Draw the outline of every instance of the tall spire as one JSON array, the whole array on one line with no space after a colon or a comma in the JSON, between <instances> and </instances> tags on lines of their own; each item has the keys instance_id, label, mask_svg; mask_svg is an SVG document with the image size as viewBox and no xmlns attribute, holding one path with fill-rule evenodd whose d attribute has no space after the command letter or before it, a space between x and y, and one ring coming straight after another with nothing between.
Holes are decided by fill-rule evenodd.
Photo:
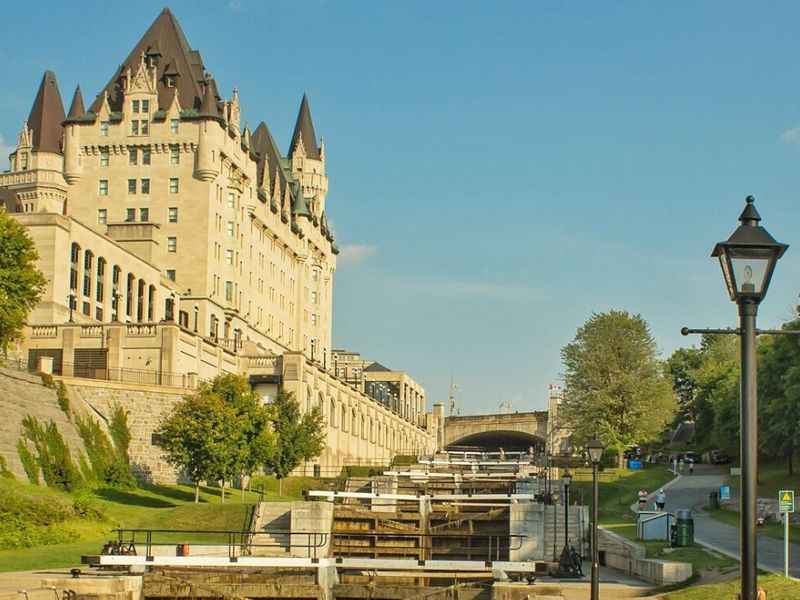
<instances>
[{"instance_id":1,"label":"tall spire","mask_svg":"<svg viewBox=\"0 0 800 600\"><path fill-rule=\"evenodd\" d=\"M298 140L302 140L303 146L307 157L319 160L320 154L316 139L316 136L310 111L307 95L304 94L301 104L289 149L289 156L293 154L297 146Z\"/></svg>"},{"instance_id":2,"label":"tall spire","mask_svg":"<svg viewBox=\"0 0 800 600\"><path fill-rule=\"evenodd\" d=\"M61 153L62 123L65 119L64 109L55 74L48 70L44 74L30 113L27 122L28 126L33 132L32 146L34 151Z\"/></svg>"},{"instance_id":3,"label":"tall spire","mask_svg":"<svg viewBox=\"0 0 800 600\"><path fill-rule=\"evenodd\" d=\"M165 8L154 21L92 104L89 111L96 113L100 110L104 92L108 93L110 107L112 111L122 110L123 94L120 81L129 68L135 72L144 54L148 67L156 68L157 87L159 108L166 110L173 96L171 87L178 89L182 107L198 109L202 101L203 91L201 84L204 78L205 69L200 53L191 48L177 20L168 8Z\"/></svg>"},{"instance_id":4,"label":"tall spire","mask_svg":"<svg viewBox=\"0 0 800 600\"><path fill-rule=\"evenodd\" d=\"M66 122L77 120L85 116L85 109L80 87L79 84L76 88L67 117Z\"/></svg>"}]
</instances>

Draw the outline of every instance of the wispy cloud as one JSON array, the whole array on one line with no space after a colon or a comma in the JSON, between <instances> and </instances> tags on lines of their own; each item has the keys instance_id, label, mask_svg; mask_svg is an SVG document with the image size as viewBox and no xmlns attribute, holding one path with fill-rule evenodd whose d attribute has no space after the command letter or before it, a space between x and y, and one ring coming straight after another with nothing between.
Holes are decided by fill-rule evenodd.
<instances>
[{"instance_id":1,"label":"wispy cloud","mask_svg":"<svg viewBox=\"0 0 800 600\"><path fill-rule=\"evenodd\" d=\"M800 143L800 127L796 127L794 128L788 129L782 132L779 137L780 141L787 144L796 144Z\"/></svg>"},{"instance_id":2,"label":"wispy cloud","mask_svg":"<svg viewBox=\"0 0 800 600\"><path fill-rule=\"evenodd\" d=\"M361 263L373 256L377 253L377 247L373 245L355 244L344 244L340 250L338 261L339 265L356 265Z\"/></svg>"},{"instance_id":3,"label":"wispy cloud","mask_svg":"<svg viewBox=\"0 0 800 600\"><path fill-rule=\"evenodd\" d=\"M392 281L392 285L407 294L422 294L435 297L454 298L477 298L512 301L525 301L543 298L542 290L528 286L513 284L498 283L476 280L460 280L452 279L430 280L402 280L398 279Z\"/></svg>"},{"instance_id":4,"label":"wispy cloud","mask_svg":"<svg viewBox=\"0 0 800 600\"><path fill-rule=\"evenodd\" d=\"M15 148L15 146L7 143L3 135L0 133L0 171L6 171L9 167L9 160L8 162L9 155Z\"/></svg>"}]
</instances>

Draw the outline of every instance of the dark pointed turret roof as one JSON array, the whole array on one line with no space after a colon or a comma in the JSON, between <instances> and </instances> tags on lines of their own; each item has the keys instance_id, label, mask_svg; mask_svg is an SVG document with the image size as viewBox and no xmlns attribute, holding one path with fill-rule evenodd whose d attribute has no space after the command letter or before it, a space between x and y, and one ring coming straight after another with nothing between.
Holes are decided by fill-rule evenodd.
<instances>
[{"instance_id":1,"label":"dark pointed turret roof","mask_svg":"<svg viewBox=\"0 0 800 600\"><path fill-rule=\"evenodd\" d=\"M214 79L212 78L207 80L201 104L197 115L215 118L217 119L221 118L219 112L217 102L217 88Z\"/></svg>"},{"instance_id":2,"label":"dark pointed turret roof","mask_svg":"<svg viewBox=\"0 0 800 600\"><path fill-rule=\"evenodd\" d=\"M320 159L320 153L310 111L307 95L304 94L299 111L297 119L289 149L289 155L291 156L295 149L298 139L301 138L307 157L315 159Z\"/></svg>"},{"instance_id":3,"label":"dark pointed turret roof","mask_svg":"<svg viewBox=\"0 0 800 600\"><path fill-rule=\"evenodd\" d=\"M75 91L66 120L67 122L80 119L85 116L85 109L80 86L78 85Z\"/></svg>"},{"instance_id":4,"label":"dark pointed turret roof","mask_svg":"<svg viewBox=\"0 0 800 600\"><path fill-rule=\"evenodd\" d=\"M279 149L266 124L262 121L253 133L251 139L251 146L253 150L259 157L258 165L260 172L267 165L269 169L269 176L273 177L277 165L278 168L278 181L271 181L273 188L277 185L283 191L288 182L284 169Z\"/></svg>"},{"instance_id":5,"label":"dark pointed turret roof","mask_svg":"<svg viewBox=\"0 0 800 600\"><path fill-rule=\"evenodd\" d=\"M296 182L294 186L294 192L293 213L298 217L302 216L307 218L311 218L311 214L301 186L299 182Z\"/></svg>"},{"instance_id":6,"label":"dark pointed turret roof","mask_svg":"<svg viewBox=\"0 0 800 600\"><path fill-rule=\"evenodd\" d=\"M54 72L48 70L44 74L31 110L27 120L28 127L32 129L33 135L33 150L46 152L61 153L62 123L65 119L63 104Z\"/></svg>"},{"instance_id":7,"label":"dark pointed turret roof","mask_svg":"<svg viewBox=\"0 0 800 600\"><path fill-rule=\"evenodd\" d=\"M134 73L140 62L142 54L157 62L157 87L160 109L166 109L171 98L168 94L164 74L168 67L175 80L175 85L179 92L181 104L184 108L199 109L203 95L202 83L204 79L205 69L200 53L191 49L179 23L169 9L165 7L136 45L91 106L90 110L96 113L100 110L104 90L108 94L111 111L121 111L123 98L120 80L129 67Z\"/></svg>"}]
</instances>

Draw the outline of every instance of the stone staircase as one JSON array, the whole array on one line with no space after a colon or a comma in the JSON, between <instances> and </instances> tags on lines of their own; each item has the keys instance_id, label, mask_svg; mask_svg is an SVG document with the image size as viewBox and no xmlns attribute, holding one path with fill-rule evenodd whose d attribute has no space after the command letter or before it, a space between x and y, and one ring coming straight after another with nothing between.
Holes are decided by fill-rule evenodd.
<instances>
[{"instance_id":1,"label":"stone staircase","mask_svg":"<svg viewBox=\"0 0 800 600\"><path fill-rule=\"evenodd\" d=\"M27 372L0 367L0 447L0 453L4 458L9 469L19 480L28 481L17 451L17 442L23 434L22 421L28 415L34 416L42 423L55 422L71 451L76 462L85 448L76 428L59 406L55 389L44 386L39 376Z\"/></svg>"},{"instance_id":2,"label":"stone staircase","mask_svg":"<svg viewBox=\"0 0 800 600\"><path fill-rule=\"evenodd\" d=\"M290 554L290 537L289 532L291 528L291 502L259 502L255 508L254 523L251 530L249 554L253 556L284 556ZM275 531L284 531L288 533L271 533Z\"/></svg>"}]
</instances>

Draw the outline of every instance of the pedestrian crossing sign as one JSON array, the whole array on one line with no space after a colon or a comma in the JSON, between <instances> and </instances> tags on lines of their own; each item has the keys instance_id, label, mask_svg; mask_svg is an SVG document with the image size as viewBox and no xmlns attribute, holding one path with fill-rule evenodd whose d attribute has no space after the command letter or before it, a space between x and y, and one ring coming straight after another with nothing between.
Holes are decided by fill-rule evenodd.
<instances>
[{"instance_id":1,"label":"pedestrian crossing sign","mask_svg":"<svg viewBox=\"0 0 800 600\"><path fill-rule=\"evenodd\" d=\"M794 500L794 490L780 490L778 495L779 505L779 512L786 513L793 513L795 509Z\"/></svg>"}]
</instances>

